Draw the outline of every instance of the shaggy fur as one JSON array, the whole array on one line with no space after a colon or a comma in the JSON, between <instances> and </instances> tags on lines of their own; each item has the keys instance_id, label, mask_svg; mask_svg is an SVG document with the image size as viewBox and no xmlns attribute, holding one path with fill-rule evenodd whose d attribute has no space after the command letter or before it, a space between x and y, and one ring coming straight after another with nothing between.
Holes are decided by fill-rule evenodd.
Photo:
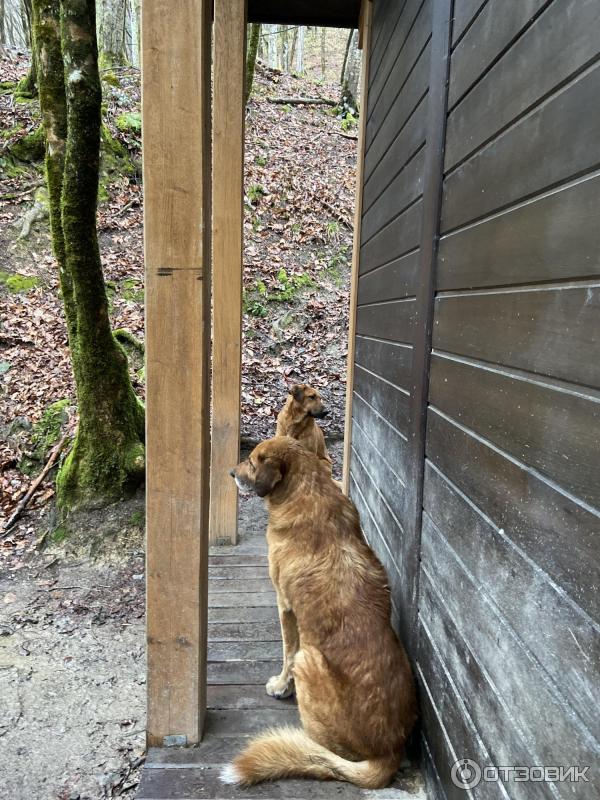
<instances>
[{"instance_id":1,"label":"shaggy fur","mask_svg":"<svg viewBox=\"0 0 600 800\"><path fill-rule=\"evenodd\" d=\"M257 737L223 772L224 781L247 785L266 780L292 776L344 780L368 789L387 785L400 765L405 742L417 717L414 684L408 659L390 624L390 599L385 572L363 538L355 505L331 482L329 466L290 437L278 437L257 445L247 460L231 471L239 487L265 497L269 515L267 533L270 575L276 590L284 648L282 673L267 682L268 695L286 697L295 688L303 729L279 728Z\"/></svg>"},{"instance_id":2,"label":"shaggy fur","mask_svg":"<svg viewBox=\"0 0 600 800\"><path fill-rule=\"evenodd\" d=\"M299 441L308 450L316 454L318 458L322 459L328 463L331 470L331 461L325 443L323 432L315 420L323 418L329 413L325 407L318 391L308 384L295 384L290 389L286 403L277 416L276 436L288 436Z\"/></svg>"}]
</instances>

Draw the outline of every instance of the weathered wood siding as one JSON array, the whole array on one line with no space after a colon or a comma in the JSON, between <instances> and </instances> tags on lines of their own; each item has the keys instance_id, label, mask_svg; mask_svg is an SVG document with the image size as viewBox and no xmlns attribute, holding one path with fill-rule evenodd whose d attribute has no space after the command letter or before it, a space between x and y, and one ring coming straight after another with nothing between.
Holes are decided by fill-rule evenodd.
<instances>
[{"instance_id":1,"label":"weathered wood siding","mask_svg":"<svg viewBox=\"0 0 600 800\"><path fill-rule=\"evenodd\" d=\"M407 641L420 683L424 750L432 792L453 799L467 796L451 782L450 768L457 759L470 757L484 765L593 765L589 783L483 783L471 790L473 798L591 798L598 792L600 649L600 107L600 2L594 0L454 0L447 37L450 51L446 97L434 99L445 116L445 134L437 183L441 199L434 238L431 304L415 300L426 279L423 231L436 182L428 170L428 142L433 142L430 74L444 54L430 37L446 0L394 2L375 0L357 315L350 484L367 536L389 571L399 629ZM416 466L419 410L413 401L421 390L425 456ZM422 373L415 343L426 344L428 368Z\"/></svg>"}]
</instances>

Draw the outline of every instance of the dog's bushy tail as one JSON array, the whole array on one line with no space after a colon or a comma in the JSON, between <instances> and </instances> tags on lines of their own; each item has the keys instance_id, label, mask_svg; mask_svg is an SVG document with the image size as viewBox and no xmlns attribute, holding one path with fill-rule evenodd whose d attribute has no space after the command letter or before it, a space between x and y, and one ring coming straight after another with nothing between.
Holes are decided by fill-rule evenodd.
<instances>
[{"instance_id":1,"label":"dog's bushy tail","mask_svg":"<svg viewBox=\"0 0 600 800\"><path fill-rule=\"evenodd\" d=\"M391 756L355 762L344 759L315 742L300 728L284 727L268 731L252 740L246 749L221 771L221 780L227 784L251 785L262 781L293 777L309 777L324 780L340 780L352 783L362 788L371 789L381 788L389 784L399 765L400 758Z\"/></svg>"}]
</instances>

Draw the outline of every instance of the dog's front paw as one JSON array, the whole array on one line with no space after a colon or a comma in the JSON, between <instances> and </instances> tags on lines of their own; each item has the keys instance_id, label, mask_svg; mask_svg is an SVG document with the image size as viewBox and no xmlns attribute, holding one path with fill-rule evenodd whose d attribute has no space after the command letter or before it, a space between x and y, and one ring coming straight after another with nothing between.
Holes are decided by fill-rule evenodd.
<instances>
[{"instance_id":1,"label":"dog's front paw","mask_svg":"<svg viewBox=\"0 0 600 800\"><path fill-rule=\"evenodd\" d=\"M284 675L278 675L270 678L266 685L266 691L269 696L279 699L283 699L288 697L294 692L294 681L292 677L287 677Z\"/></svg>"}]
</instances>

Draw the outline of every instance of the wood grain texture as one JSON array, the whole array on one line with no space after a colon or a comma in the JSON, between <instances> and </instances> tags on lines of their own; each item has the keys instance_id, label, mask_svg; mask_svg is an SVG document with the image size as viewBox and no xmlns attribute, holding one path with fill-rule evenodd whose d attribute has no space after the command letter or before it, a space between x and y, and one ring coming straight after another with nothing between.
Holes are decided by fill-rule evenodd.
<instances>
[{"instance_id":1,"label":"wood grain texture","mask_svg":"<svg viewBox=\"0 0 600 800\"><path fill-rule=\"evenodd\" d=\"M454 0L453 8L452 31L452 45L454 46L459 38L463 36L467 27L471 24L473 20L482 7L489 1L487 0Z\"/></svg>"},{"instance_id":2,"label":"wood grain texture","mask_svg":"<svg viewBox=\"0 0 600 800\"><path fill-rule=\"evenodd\" d=\"M406 437L393 428L385 418L363 400L356 392L354 398L354 417L363 430L368 432L369 437L376 449L380 452L385 452L388 465L393 471L397 477L399 482L404 484L406 480L406 472L407 446Z\"/></svg>"},{"instance_id":3,"label":"wood grain texture","mask_svg":"<svg viewBox=\"0 0 600 800\"><path fill-rule=\"evenodd\" d=\"M510 540L510 531L499 530L428 462L425 479L424 506L428 515L472 576L475 583L495 604L502 616L537 660L540 666L554 681L565 701L578 715L591 732L597 729L597 713L590 700L594 695L600 679L600 634L592 620L572 601L565 601L564 591L557 585ZM565 663L573 663L576 668L565 670Z\"/></svg>"},{"instance_id":4,"label":"wood grain texture","mask_svg":"<svg viewBox=\"0 0 600 800\"><path fill-rule=\"evenodd\" d=\"M474 151L517 117L530 109L557 86L566 81L598 55L600 44L598 37L589 36L589 30L600 28L600 7L595 0L555 0L539 17L450 114L448 119L445 158L445 172Z\"/></svg>"},{"instance_id":5,"label":"wood grain texture","mask_svg":"<svg viewBox=\"0 0 600 800\"><path fill-rule=\"evenodd\" d=\"M228 471L239 462L241 402L242 259L243 249L243 184L245 63L247 0L215 0L214 15L213 170L213 327L211 472L210 543L235 543L237 539L238 503L236 486Z\"/></svg>"},{"instance_id":6,"label":"wood grain texture","mask_svg":"<svg viewBox=\"0 0 600 800\"><path fill-rule=\"evenodd\" d=\"M435 579L435 594L444 601L442 616L452 621L460 638L467 642L469 649L487 676L487 692L492 693L510 709L514 740L521 735L535 760L517 762L528 764L550 764L553 759L562 764L592 764L597 747L595 739L576 716L571 714L569 706L556 691L556 687L490 600L478 588L476 583L431 522L428 516L424 514L422 560L424 590L421 594L422 615L430 629L439 629L439 622L433 619L435 611L426 611ZM455 659L445 653L453 646L448 635L435 636L452 677L458 671ZM556 784L560 797L572 797L572 786ZM507 734L496 732L496 740L503 740ZM458 585L462 588L460 593L451 590ZM528 703L519 702L522 697L527 697ZM493 761L498 764L507 762Z\"/></svg>"},{"instance_id":7,"label":"wood grain texture","mask_svg":"<svg viewBox=\"0 0 600 800\"><path fill-rule=\"evenodd\" d=\"M451 109L456 102L507 47L545 6L553 0L520 0L516 2L507 3L503 0L488 0L452 54L452 69L450 77L448 93L448 104Z\"/></svg>"},{"instance_id":8,"label":"wood grain texture","mask_svg":"<svg viewBox=\"0 0 600 800\"><path fill-rule=\"evenodd\" d=\"M595 173L443 238L440 242L437 272L437 290L444 290L522 284L600 276L600 175Z\"/></svg>"},{"instance_id":9,"label":"wood grain texture","mask_svg":"<svg viewBox=\"0 0 600 800\"><path fill-rule=\"evenodd\" d=\"M355 359L356 363L388 381L402 388L408 390L410 383L410 378L412 363L412 348L406 345L393 343L362 336L357 336L355 346Z\"/></svg>"},{"instance_id":10,"label":"wood grain texture","mask_svg":"<svg viewBox=\"0 0 600 800\"><path fill-rule=\"evenodd\" d=\"M599 584L597 552L600 527L600 516L584 506L574 498L561 493L539 475L510 459L503 453L446 418L434 409L430 409L428 417L427 442L427 456L440 471L489 518L498 529L502 529L510 539L584 610L596 623L600 623L600 594L588 588Z\"/></svg>"},{"instance_id":11,"label":"wood grain texture","mask_svg":"<svg viewBox=\"0 0 600 800\"><path fill-rule=\"evenodd\" d=\"M418 104L402 128L394 132L394 138L389 142L382 142L382 156L380 160L376 160L376 150L369 151L365 158L365 181L363 202L365 210L368 210L379 196L387 187L395 176L402 170L420 149L426 137L426 114L427 100L426 95Z\"/></svg>"},{"instance_id":12,"label":"wood grain texture","mask_svg":"<svg viewBox=\"0 0 600 800\"><path fill-rule=\"evenodd\" d=\"M346 385L342 488L344 493L348 494L351 452L353 387L354 365L355 358L354 354L356 331L360 257L360 250L362 215L364 158L368 101L369 65L372 31L372 3L367 0L363 0L361 19L361 40L363 47L361 71L361 100L363 112L361 113L357 162L357 175L351 277L348 337L347 370Z\"/></svg>"},{"instance_id":13,"label":"wood grain texture","mask_svg":"<svg viewBox=\"0 0 600 800\"><path fill-rule=\"evenodd\" d=\"M499 371L485 364L467 363L453 358L434 355L432 359L429 400L434 406L520 461L538 471L570 493L600 510L600 395L588 396L570 391L559 384L554 386L532 380L527 375Z\"/></svg>"},{"instance_id":14,"label":"wood grain texture","mask_svg":"<svg viewBox=\"0 0 600 800\"><path fill-rule=\"evenodd\" d=\"M191 745L201 739L205 707L209 445L210 257L210 7L204 0L185 0L174 7L163 0L147 0L142 9L142 87L145 261L146 269L146 434L148 710L147 743L162 744L164 735L183 734Z\"/></svg>"},{"instance_id":15,"label":"wood grain texture","mask_svg":"<svg viewBox=\"0 0 600 800\"><path fill-rule=\"evenodd\" d=\"M553 377L594 388L600 388L600 283L575 284L539 287L534 290L514 290L482 292L438 296L436 300L433 345L437 349Z\"/></svg>"},{"instance_id":16,"label":"wood grain texture","mask_svg":"<svg viewBox=\"0 0 600 800\"><path fill-rule=\"evenodd\" d=\"M399 432L405 434L408 426L409 396L407 392L394 385L383 380L371 372L366 371L363 367L356 365L354 387L355 392L378 413L393 427Z\"/></svg>"},{"instance_id":17,"label":"wood grain texture","mask_svg":"<svg viewBox=\"0 0 600 800\"><path fill-rule=\"evenodd\" d=\"M598 64L578 77L471 158L450 174L445 181L442 220L442 231L448 231L580 175L597 168L600 161L600 107L597 102L600 68Z\"/></svg>"},{"instance_id":18,"label":"wood grain texture","mask_svg":"<svg viewBox=\"0 0 600 800\"><path fill-rule=\"evenodd\" d=\"M418 249L374 270L361 273L358 289L358 304L363 305L383 301L403 298L414 295L416 290L416 276L419 258Z\"/></svg>"}]
</instances>

